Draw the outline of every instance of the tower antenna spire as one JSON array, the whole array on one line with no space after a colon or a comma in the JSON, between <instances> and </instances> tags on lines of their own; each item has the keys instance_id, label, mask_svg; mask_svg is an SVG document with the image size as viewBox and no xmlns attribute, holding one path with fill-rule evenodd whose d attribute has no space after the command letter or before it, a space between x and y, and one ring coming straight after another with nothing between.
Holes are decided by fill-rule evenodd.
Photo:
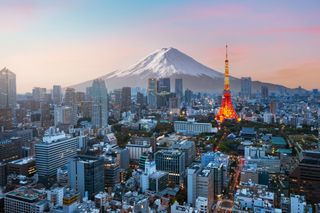
<instances>
[{"instance_id":1,"label":"tower antenna spire","mask_svg":"<svg viewBox=\"0 0 320 213\"><path fill-rule=\"evenodd\" d=\"M228 46L226 42L226 60L228 60Z\"/></svg>"}]
</instances>

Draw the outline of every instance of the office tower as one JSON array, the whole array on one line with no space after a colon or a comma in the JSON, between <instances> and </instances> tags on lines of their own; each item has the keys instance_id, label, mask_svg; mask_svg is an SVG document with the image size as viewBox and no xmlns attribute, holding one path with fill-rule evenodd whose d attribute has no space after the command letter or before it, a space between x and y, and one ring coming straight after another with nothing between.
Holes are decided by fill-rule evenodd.
<instances>
[{"instance_id":1,"label":"office tower","mask_svg":"<svg viewBox=\"0 0 320 213\"><path fill-rule=\"evenodd\" d=\"M269 95L269 90L267 86L261 86L261 95L262 99L268 99Z\"/></svg>"},{"instance_id":2,"label":"office tower","mask_svg":"<svg viewBox=\"0 0 320 213\"><path fill-rule=\"evenodd\" d=\"M163 92L170 93L171 88L170 85L170 78L159 78L159 80L157 82L157 92L159 93Z\"/></svg>"},{"instance_id":3,"label":"office tower","mask_svg":"<svg viewBox=\"0 0 320 213\"><path fill-rule=\"evenodd\" d=\"M40 117L41 125L42 127L46 129L53 125L54 124L54 120L53 115L51 111L50 104L45 102L41 102L40 105L41 119Z\"/></svg>"},{"instance_id":4,"label":"office tower","mask_svg":"<svg viewBox=\"0 0 320 213\"><path fill-rule=\"evenodd\" d=\"M140 108L145 106L145 95L144 97L143 93L139 92L137 92L137 101L136 102L137 104Z\"/></svg>"},{"instance_id":5,"label":"office tower","mask_svg":"<svg viewBox=\"0 0 320 213\"><path fill-rule=\"evenodd\" d=\"M121 110L122 112L126 112L131 110L131 87L124 87L122 88L121 97Z\"/></svg>"},{"instance_id":6,"label":"office tower","mask_svg":"<svg viewBox=\"0 0 320 213\"><path fill-rule=\"evenodd\" d=\"M0 108L0 131L1 133L2 129L7 130L12 129L14 122L13 112L13 108L7 107L5 108Z\"/></svg>"},{"instance_id":7,"label":"office tower","mask_svg":"<svg viewBox=\"0 0 320 213\"><path fill-rule=\"evenodd\" d=\"M18 159L22 157L22 144L23 140L20 138L14 137L6 139L7 138L0 138L0 163L3 162L7 162Z\"/></svg>"},{"instance_id":8,"label":"office tower","mask_svg":"<svg viewBox=\"0 0 320 213\"><path fill-rule=\"evenodd\" d=\"M104 182L105 190L107 191L109 187L113 187L116 184L120 182L120 168L113 159L106 159L104 163Z\"/></svg>"},{"instance_id":9,"label":"office tower","mask_svg":"<svg viewBox=\"0 0 320 213\"><path fill-rule=\"evenodd\" d=\"M214 198L216 199L222 195L222 193L224 186L227 186L227 177L226 170L223 164L222 163L212 162L207 165L206 169L209 169L212 173L213 186L212 190Z\"/></svg>"},{"instance_id":10,"label":"office tower","mask_svg":"<svg viewBox=\"0 0 320 213\"><path fill-rule=\"evenodd\" d=\"M149 176L154 173L156 172L156 166L155 161L150 161L147 159L146 159L144 167L144 171L142 173L140 177L140 181L141 187L142 192L144 192L149 189Z\"/></svg>"},{"instance_id":11,"label":"office tower","mask_svg":"<svg viewBox=\"0 0 320 213\"><path fill-rule=\"evenodd\" d=\"M183 181L183 177L185 169L185 156L184 152L177 150L161 150L157 152L156 151L155 156L156 166L157 170L169 172L169 184L174 184L178 185Z\"/></svg>"},{"instance_id":12,"label":"office tower","mask_svg":"<svg viewBox=\"0 0 320 213\"><path fill-rule=\"evenodd\" d=\"M96 127L97 128L107 127L108 125L108 94L106 86L105 81L101 79L97 79L93 81L92 86L92 125Z\"/></svg>"},{"instance_id":13,"label":"office tower","mask_svg":"<svg viewBox=\"0 0 320 213\"><path fill-rule=\"evenodd\" d=\"M114 103L118 109L119 107L120 109L121 105L122 90L123 89L115 89L114 92Z\"/></svg>"},{"instance_id":14,"label":"office tower","mask_svg":"<svg viewBox=\"0 0 320 213\"><path fill-rule=\"evenodd\" d=\"M198 173L196 177L196 197L204 197L208 199L207 201L207 205L210 207L212 206L214 199L214 181L213 174L212 170L211 170L207 168L203 168Z\"/></svg>"},{"instance_id":15,"label":"office tower","mask_svg":"<svg viewBox=\"0 0 320 213\"><path fill-rule=\"evenodd\" d=\"M61 124L64 125L68 125L72 124L72 125L76 124L76 120L74 111L74 107L68 106L55 106L54 111L54 125L56 126Z\"/></svg>"},{"instance_id":16,"label":"office tower","mask_svg":"<svg viewBox=\"0 0 320 213\"><path fill-rule=\"evenodd\" d=\"M190 105L192 100L193 92L191 90L187 89L185 91L185 100L186 104Z\"/></svg>"},{"instance_id":17,"label":"office tower","mask_svg":"<svg viewBox=\"0 0 320 213\"><path fill-rule=\"evenodd\" d=\"M86 88L85 97L86 101L91 101L92 99L92 87L88 87Z\"/></svg>"},{"instance_id":18,"label":"office tower","mask_svg":"<svg viewBox=\"0 0 320 213\"><path fill-rule=\"evenodd\" d=\"M6 68L3 68L0 72L0 108L10 108L14 109L16 106L16 75L12 72Z\"/></svg>"},{"instance_id":19,"label":"office tower","mask_svg":"<svg viewBox=\"0 0 320 213\"><path fill-rule=\"evenodd\" d=\"M229 62L228 58L227 45L226 47L226 51L225 68L225 72L224 87L223 96L220 109L219 110L216 116L216 120L221 123L226 119L238 119L238 116L232 104L231 94L229 78Z\"/></svg>"},{"instance_id":20,"label":"office tower","mask_svg":"<svg viewBox=\"0 0 320 213\"><path fill-rule=\"evenodd\" d=\"M250 98L251 96L252 84L251 77L242 77L241 80L241 96L246 98Z\"/></svg>"},{"instance_id":21,"label":"office tower","mask_svg":"<svg viewBox=\"0 0 320 213\"><path fill-rule=\"evenodd\" d=\"M33 100L37 101L42 102L46 101L46 88L34 87L32 90L32 94Z\"/></svg>"},{"instance_id":22,"label":"office tower","mask_svg":"<svg viewBox=\"0 0 320 213\"><path fill-rule=\"evenodd\" d=\"M201 168L202 168L200 164L194 164L188 168L187 171L187 202L194 205L197 195L196 193L197 189L197 178L198 174L201 170Z\"/></svg>"},{"instance_id":23,"label":"office tower","mask_svg":"<svg viewBox=\"0 0 320 213\"><path fill-rule=\"evenodd\" d=\"M177 99L178 97L179 103L179 104L181 103L183 96L183 80L181 79L175 79L175 92Z\"/></svg>"},{"instance_id":24,"label":"office tower","mask_svg":"<svg viewBox=\"0 0 320 213\"><path fill-rule=\"evenodd\" d=\"M184 141L179 141L172 145L171 149L177 149L185 153L185 165L187 166L191 165L194 160L196 156L196 152L195 143L192 141L186 140L182 140Z\"/></svg>"},{"instance_id":25,"label":"office tower","mask_svg":"<svg viewBox=\"0 0 320 213\"><path fill-rule=\"evenodd\" d=\"M157 171L149 175L149 181L148 179L149 185L150 190L156 192L156 193L160 192L164 190L168 187L168 172L161 171Z\"/></svg>"},{"instance_id":26,"label":"office tower","mask_svg":"<svg viewBox=\"0 0 320 213\"><path fill-rule=\"evenodd\" d=\"M64 105L69 106L73 106L71 105L75 104L76 96L75 89L73 88L67 88L65 92L64 100L63 101Z\"/></svg>"},{"instance_id":27,"label":"office tower","mask_svg":"<svg viewBox=\"0 0 320 213\"><path fill-rule=\"evenodd\" d=\"M148 84L147 95L147 99L149 108L154 109L157 107L157 80L153 78L149 78L151 79L148 79Z\"/></svg>"},{"instance_id":28,"label":"office tower","mask_svg":"<svg viewBox=\"0 0 320 213\"><path fill-rule=\"evenodd\" d=\"M315 203L319 202L320 192L320 151L302 151L302 158L297 166L290 175L289 180L290 192L296 194L301 194L305 195L307 201L310 202Z\"/></svg>"},{"instance_id":29,"label":"office tower","mask_svg":"<svg viewBox=\"0 0 320 213\"><path fill-rule=\"evenodd\" d=\"M62 101L62 90L60 85L54 85L52 91L52 99L54 104L56 105L60 105Z\"/></svg>"},{"instance_id":30,"label":"office tower","mask_svg":"<svg viewBox=\"0 0 320 213\"><path fill-rule=\"evenodd\" d=\"M85 93L83 92L76 92L75 95L75 104L80 105L81 103L81 102L85 101Z\"/></svg>"},{"instance_id":31,"label":"office tower","mask_svg":"<svg viewBox=\"0 0 320 213\"><path fill-rule=\"evenodd\" d=\"M84 197L87 191L88 199L93 199L95 195L99 193L104 191L104 160L102 157L88 156L76 156L78 157L71 158L68 163L68 168L69 186L73 189L80 193L80 197Z\"/></svg>"},{"instance_id":32,"label":"office tower","mask_svg":"<svg viewBox=\"0 0 320 213\"><path fill-rule=\"evenodd\" d=\"M38 190L31 187L23 186L21 187L16 189L5 194L4 203L4 209L6 213L37 213L46 212L49 208L49 201L47 201L46 196L47 198L46 191L42 190Z\"/></svg>"},{"instance_id":33,"label":"office tower","mask_svg":"<svg viewBox=\"0 0 320 213\"><path fill-rule=\"evenodd\" d=\"M82 103L81 101L80 108L80 113L81 113L83 118L92 118L92 102L90 101L83 101Z\"/></svg>"},{"instance_id":34,"label":"office tower","mask_svg":"<svg viewBox=\"0 0 320 213\"><path fill-rule=\"evenodd\" d=\"M54 127L46 131L41 143L35 144L35 150L36 166L40 181L44 184L49 186L52 181L54 182L57 173L57 169L62 167L66 164L68 159L76 156L76 152L78 148L78 137L72 137L68 136L63 132L57 132Z\"/></svg>"}]
</instances>

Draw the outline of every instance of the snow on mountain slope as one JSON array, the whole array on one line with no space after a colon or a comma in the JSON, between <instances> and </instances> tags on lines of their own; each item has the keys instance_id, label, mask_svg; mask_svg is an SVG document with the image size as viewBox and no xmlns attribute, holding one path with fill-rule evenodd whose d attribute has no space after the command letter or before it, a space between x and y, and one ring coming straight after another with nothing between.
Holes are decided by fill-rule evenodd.
<instances>
[{"instance_id":1,"label":"snow on mountain slope","mask_svg":"<svg viewBox=\"0 0 320 213\"><path fill-rule=\"evenodd\" d=\"M198 76L205 75L214 78L219 78L223 77L223 74L213 70L201 64L189 56L185 54L174 48L170 47L171 48L163 48L154 52L145 58L141 60L137 63L125 70L112 73L108 78L129 76L132 75L147 75L153 73L157 78L165 77L169 77L173 75L181 74L193 76Z\"/></svg>"}]
</instances>

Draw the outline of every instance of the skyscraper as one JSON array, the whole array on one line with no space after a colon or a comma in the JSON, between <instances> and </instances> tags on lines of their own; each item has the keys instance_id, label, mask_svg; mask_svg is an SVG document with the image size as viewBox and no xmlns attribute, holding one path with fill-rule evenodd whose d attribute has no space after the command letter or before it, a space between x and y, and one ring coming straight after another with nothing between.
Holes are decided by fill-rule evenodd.
<instances>
[{"instance_id":1,"label":"skyscraper","mask_svg":"<svg viewBox=\"0 0 320 213\"><path fill-rule=\"evenodd\" d=\"M0 72L0 108L15 108L16 104L16 75L12 72L6 68L3 68Z\"/></svg>"},{"instance_id":2,"label":"skyscraper","mask_svg":"<svg viewBox=\"0 0 320 213\"><path fill-rule=\"evenodd\" d=\"M122 88L121 97L121 110L122 112L126 112L131 110L131 87L124 87Z\"/></svg>"},{"instance_id":3,"label":"skyscraper","mask_svg":"<svg viewBox=\"0 0 320 213\"><path fill-rule=\"evenodd\" d=\"M68 168L69 186L80 193L81 197L84 197L87 191L90 200L97 194L104 191L104 160L102 157L88 156L76 156L78 157L71 158L68 163Z\"/></svg>"},{"instance_id":4,"label":"skyscraper","mask_svg":"<svg viewBox=\"0 0 320 213\"><path fill-rule=\"evenodd\" d=\"M53 88L52 93L52 97L53 103L57 105L61 104L62 98L62 93L61 86L59 85L54 85Z\"/></svg>"},{"instance_id":5,"label":"skyscraper","mask_svg":"<svg viewBox=\"0 0 320 213\"><path fill-rule=\"evenodd\" d=\"M168 150L161 150L155 153L155 155L156 169L159 170L169 172L169 181L171 184L175 184L179 185L182 180L183 182L183 177L185 170L185 153L181 151L172 149Z\"/></svg>"},{"instance_id":6,"label":"skyscraper","mask_svg":"<svg viewBox=\"0 0 320 213\"><path fill-rule=\"evenodd\" d=\"M75 89L73 88L67 88L65 92L65 94L64 98L63 103L68 106L73 106L71 105L75 104L76 97L75 94Z\"/></svg>"},{"instance_id":7,"label":"skyscraper","mask_svg":"<svg viewBox=\"0 0 320 213\"><path fill-rule=\"evenodd\" d=\"M92 103L93 101L92 110L92 123L96 128L100 128L108 126L108 94L106 86L105 81L101 79L97 79L93 81L92 86Z\"/></svg>"},{"instance_id":8,"label":"skyscraper","mask_svg":"<svg viewBox=\"0 0 320 213\"><path fill-rule=\"evenodd\" d=\"M183 92L183 80L181 79L175 79L175 90L176 96L178 99L180 104L181 100L182 102Z\"/></svg>"},{"instance_id":9,"label":"skyscraper","mask_svg":"<svg viewBox=\"0 0 320 213\"><path fill-rule=\"evenodd\" d=\"M250 77L242 77L241 80L241 96L247 98L249 98L251 95L252 86L252 82Z\"/></svg>"},{"instance_id":10,"label":"skyscraper","mask_svg":"<svg viewBox=\"0 0 320 213\"><path fill-rule=\"evenodd\" d=\"M148 85L147 96L147 100L149 108L154 109L157 107L157 80L155 78L152 78L148 79Z\"/></svg>"},{"instance_id":11,"label":"skyscraper","mask_svg":"<svg viewBox=\"0 0 320 213\"><path fill-rule=\"evenodd\" d=\"M216 120L220 122L222 122L226 119L238 119L238 116L233 107L232 103L230 86L229 77L229 70L228 61L227 47L226 45L226 50L225 69L224 90L223 97L222 101L221 106L217 115L216 116Z\"/></svg>"},{"instance_id":12,"label":"skyscraper","mask_svg":"<svg viewBox=\"0 0 320 213\"><path fill-rule=\"evenodd\" d=\"M170 78L160 78L157 83L157 91L158 93L165 92L170 93L171 88L170 85Z\"/></svg>"},{"instance_id":13,"label":"skyscraper","mask_svg":"<svg viewBox=\"0 0 320 213\"><path fill-rule=\"evenodd\" d=\"M261 86L261 95L262 99L268 99L269 95L269 90L267 86Z\"/></svg>"}]
</instances>

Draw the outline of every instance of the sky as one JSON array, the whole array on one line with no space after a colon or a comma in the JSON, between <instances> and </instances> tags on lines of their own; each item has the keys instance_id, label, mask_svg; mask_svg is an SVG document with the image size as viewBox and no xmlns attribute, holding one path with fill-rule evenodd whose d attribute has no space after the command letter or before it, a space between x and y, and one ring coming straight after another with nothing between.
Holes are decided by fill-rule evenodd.
<instances>
[{"instance_id":1,"label":"sky","mask_svg":"<svg viewBox=\"0 0 320 213\"><path fill-rule=\"evenodd\" d=\"M229 48L230 74L236 77L250 76L255 80L281 84L289 87L320 88L320 0L303 1L297 0L244 1L204 0L200 1L192 0L163 0L159 1L141 0L67 0L26 0L22 1L10 0L0 0L0 69L5 66L17 75L17 92L29 92L35 86L45 87L49 89L55 84L68 86L96 78L115 70L125 69L139 60L158 49L165 47L174 47L207 66L219 71L224 69L225 44L228 43Z\"/></svg>"}]
</instances>

